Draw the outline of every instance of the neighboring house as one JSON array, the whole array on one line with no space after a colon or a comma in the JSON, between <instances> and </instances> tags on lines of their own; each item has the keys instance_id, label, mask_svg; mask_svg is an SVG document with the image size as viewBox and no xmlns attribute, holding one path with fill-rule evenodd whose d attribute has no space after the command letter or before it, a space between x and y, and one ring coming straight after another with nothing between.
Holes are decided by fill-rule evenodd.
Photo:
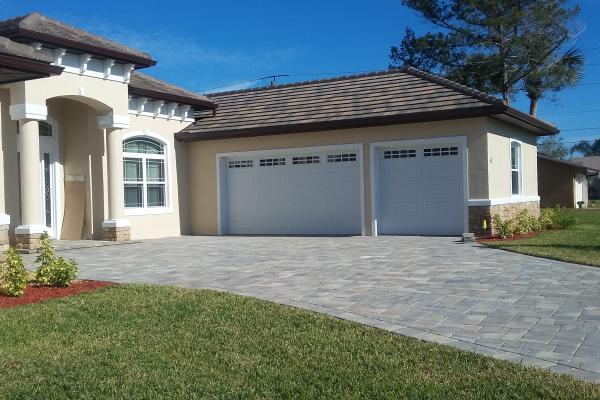
<instances>
[{"instance_id":1,"label":"neighboring house","mask_svg":"<svg viewBox=\"0 0 600 400\"><path fill-rule=\"evenodd\" d=\"M600 156L588 156L586 157L576 158L571 161L582 165L586 167L592 171L597 171L594 173L588 174L589 190L589 198L595 200L600 200Z\"/></svg>"},{"instance_id":2,"label":"neighboring house","mask_svg":"<svg viewBox=\"0 0 600 400\"><path fill-rule=\"evenodd\" d=\"M540 206L544 208L553 207L560 205L561 207L574 208L579 206L578 202L582 202L582 206L586 207L588 203L588 186L586 178L589 174L596 173L599 171L591 170L573 160L567 161L555 159L540 153L538 155L538 190L540 198Z\"/></svg>"},{"instance_id":3,"label":"neighboring house","mask_svg":"<svg viewBox=\"0 0 600 400\"><path fill-rule=\"evenodd\" d=\"M29 49L23 63L36 64L39 69L28 71L36 79L0 85L1 114L0 191L0 223L23 250L35 248L43 230L57 238L127 240L194 234L364 234L458 235L466 231L479 231L483 221L496 212L508 217L521 209L539 211L536 136L558 133L555 127L503 104L496 98L415 69L396 70L219 94L205 97L143 75L138 70L155 65L152 56L37 14L30 14L0 23L0 35L8 46ZM0 57L0 72L9 67Z\"/></svg>"}]
</instances>

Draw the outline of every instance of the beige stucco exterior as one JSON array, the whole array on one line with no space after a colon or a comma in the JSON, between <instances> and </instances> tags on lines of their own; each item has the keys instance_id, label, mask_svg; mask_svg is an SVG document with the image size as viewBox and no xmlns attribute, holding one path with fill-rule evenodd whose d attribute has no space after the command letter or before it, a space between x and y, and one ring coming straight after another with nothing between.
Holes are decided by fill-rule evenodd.
<instances>
[{"instance_id":1,"label":"beige stucco exterior","mask_svg":"<svg viewBox=\"0 0 600 400\"><path fill-rule=\"evenodd\" d=\"M510 169L510 147L511 139L521 142L523 170L522 184L523 196L537 196L537 157L536 136L523 129L495 119L487 118L488 178L488 185L489 197L493 199L502 198L508 198L512 196L511 190Z\"/></svg>"},{"instance_id":2,"label":"beige stucco exterior","mask_svg":"<svg viewBox=\"0 0 600 400\"><path fill-rule=\"evenodd\" d=\"M129 113L127 84L65 72L60 76L6 85L0 89L0 118L2 145L0 156L2 167L0 212L11 216L11 236L21 222L22 206L18 194L19 182L17 173L17 122L11 116L9 105L30 104L47 107L47 116L40 117L53 125L58 136L58 164L60 179L56 182L62 232L68 232L69 238L102 239L106 220L115 221L115 227L125 221L130 227L130 239L149 239L187 234L218 235L217 154L225 153L349 144L360 144L363 150L364 224L366 235L372 234L371 197L371 143L449 137L465 137L467 142L467 203L511 198L510 175L510 140L522 142L523 176L523 202L532 200L537 194L537 175L536 138L534 134L505 122L484 117L372 127L192 142L178 142L173 135L187 126L188 122ZM158 139L167 145L167 208L159 212L132 212L122 206L122 175L115 179L110 175L121 175L123 155L114 149L120 149L121 137L146 136ZM99 116L113 116L121 122L111 127L99 124Z\"/></svg>"},{"instance_id":3,"label":"beige stucco exterior","mask_svg":"<svg viewBox=\"0 0 600 400\"><path fill-rule=\"evenodd\" d=\"M468 155L468 190L470 199L510 198L510 137L523 142L523 175L524 195L537 196L535 136L523 130L489 118L472 118L455 120L364 128L278 135L194 142L189 144L189 170L194 172L190 177L189 183L191 203L195 205L190 209L191 229L192 234L209 235L218 235L217 177L217 154L235 152L360 143L363 147L365 222L366 234L371 234L371 218L370 144L376 142L462 136L467 137Z\"/></svg>"}]
</instances>

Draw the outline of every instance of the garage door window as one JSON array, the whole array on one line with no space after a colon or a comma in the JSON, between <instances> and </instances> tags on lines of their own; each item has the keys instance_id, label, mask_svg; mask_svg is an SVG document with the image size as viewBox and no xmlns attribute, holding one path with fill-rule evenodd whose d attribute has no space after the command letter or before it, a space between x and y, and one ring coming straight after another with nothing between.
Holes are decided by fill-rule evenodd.
<instances>
[{"instance_id":1,"label":"garage door window","mask_svg":"<svg viewBox=\"0 0 600 400\"><path fill-rule=\"evenodd\" d=\"M166 166L165 145L155 140L144 138L130 138L123 141L123 165L125 208L149 208L166 207Z\"/></svg>"},{"instance_id":2,"label":"garage door window","mask_svg":"<svg viewBox=\"0 0 600 400\"><path fill-rule=\"evenodd\" d=\"M261 159L259 163L260 166L282 166L286 164L286 162L285 158L270 158L266 159Z\"/></svg>"},{"instance_id":3,"label":"garage door window","mask_svg":"<svg viewBox=\"0 0 600 400\"><path fill-rule=\"evenodd\" d=\"M327 156L328 160L328 162L336 162L334 163L341 162L349 162L356 161L357 159L356 153L351 153L347 154L331 154Z\"/></svg>"},{"instance_id":4,"label":"garage door window","mask_svg":"<svg viewBox=\"0 0 600 400\"><path fill-rule=\"evenodd\" d=\"M293 165L314 164L319 164L320 162L320 157L318 156L301 156L297 157L293 157L292 159L292 163Z\"/></svg>"},{"instance_id":5,"label":"garage door window","mask_svg":"<svg viewBox=\"0 0 600 400\"><path fill-rule=\"evenodd\" d=\"M410 158L415 158L416 156L416 150L412 149L408 149L410 150L388 150L384 151L384 159L391 159Z\"/></svg>"},{"instance_id":6,"label":"garage door window","mask_svg":"<svg viewBox=\"0 0 600 400\"><path fill-rule=\"evenodd\" d=\"M511 141L511 177L512 195L521 195L522 170L522 165L521 144L515 141Z\"/></svg>"},{"instance_id":7,"label":"garage door window","mask_svg":"<svg viewBox=\"0 0 600 400\"><path fill-rule=\"evenodd\" d=\"M437 147L435 148L425 148L424 151L423 155L426 157L450 156L454 156L458 155L458 147Z\"/></svg>"}]
</instances>

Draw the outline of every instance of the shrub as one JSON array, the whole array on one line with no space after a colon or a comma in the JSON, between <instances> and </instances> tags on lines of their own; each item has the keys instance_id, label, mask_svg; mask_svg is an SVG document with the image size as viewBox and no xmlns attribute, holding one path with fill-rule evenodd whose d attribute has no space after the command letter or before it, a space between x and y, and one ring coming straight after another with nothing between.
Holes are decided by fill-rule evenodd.
<instances>
[{"instance_id":1,"label":"shrub","mask_svg":"<svg viewBox=\"0 0 600 400\"><path fill-rule=\"evenodd\" d=\"M21 256L17 251L12 248L9 248L5 262L0 263L0 294L7 296L17 297L23 294L28 282L28 274Z\"/></svg>"},{"instance_id":2,"label":"shrub","mask_svg":"<svg viewBox=\"0 0 600 400\"><path fill-rule=\"evenodd\" d=\"M539 227L540 225L537 218L529 214L527 210L523 209L517 215L514 219L513 225L514 227L514 232L518 234L524 234L540 230Z\"/></svg>"},{"instance_id":3,"label":"shrub","mask_svg":"<svg viewBox=\"0 0 600 400\"><path fill-rule=\"evenodd\" d=\"M567 228L572 226L578 223L578 219L574 215L561 212L558 213L557 212L553 221L553 225L556 227L563 228Z\"/></svg>"},{"instance_id":4,"label":"shrub","mask_svg":"<svg viewBox=\"0 0 600 400\"><path fill-rule=\"evenodd\" d=\"M548 229L554 226L555 224L556 212L552 209L545 209L540 212L540 215L538 221L540 230L547 229Z\"/></svg>"},{"instance_id":5,"label":"shrub","mask_svg":"<svg viewBox=\"0 0 600 400\"><path fill-rule=\"evenodd\" d=\"M503 220L499 214L495 214L493 217L493 225L497 234L501 237L504 238L515 236L514 235L515 232L514 221L510 219L508 220Z\"/></svg>"},{"instance_id":6,"label":"shrub","mask_svg":"<svg viewBox=\"0 0 600 400\"><path fill-rule=\"evenodd\" d=\"M41 238L39 254L34 262L41 264L36 271L35 277L37 282L42 285L64 287L68 286L76 279L78 272L77 263L73 260L68 260L62 257L57 257L48 235L44 233Z\"/></svg>"}]
</instances>

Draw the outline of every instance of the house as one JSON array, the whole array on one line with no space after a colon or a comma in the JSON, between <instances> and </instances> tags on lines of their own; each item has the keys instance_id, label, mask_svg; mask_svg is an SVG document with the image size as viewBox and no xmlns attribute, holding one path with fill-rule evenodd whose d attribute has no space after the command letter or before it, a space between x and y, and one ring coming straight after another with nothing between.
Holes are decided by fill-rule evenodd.
<instances>
[{"instance_id":1,"label":"house","mask_svg":"<svg viewBox=\"0 0 600 400\"><path fill-rule=\"evenodd\" d=\"M592 172L588 173L589 193L589 199L594 200L600 200L600 156L588 156L586 157L576 158L571 161L582 165L588 168Z\"/></svg>"},{"instance_id":2,"label":"house","mask_svg":"<svg viewBox=\"0 0 600 400\"><path fill-rule=\"evenodd\" d=\"M35 13L0 22L3 47L0 68L5 83L0 86L0 107L2 151L0 155L0 226L22 250L35 249L42 231L56 238L121 240L155 238L185 234L206 235L245 234L458 235L466 231L479 231L483 221L496 212L508 217L521 209L539 211L536 136L558 133L555 127L507 106L498 99L438 77L410 68L203 96L171 85L138 72L157 64L150 55Z\"/></svg>"},{"instance_id":3,"label":"house","mask_svg":"<svg viewBox=\"0 0 600 400\"><path fill-rule=\"evenodd\" d=\"M578 208L580 202L582 207L586 207L588 203L588 186L586 178L590 174L596 173L599 171L591 170L573 160L568 161L555 159L540 153L538 155L538 190L540 198L540 206L544 208L554 207L558 205L569 208Z\"/></svg>"}]
</instances>

